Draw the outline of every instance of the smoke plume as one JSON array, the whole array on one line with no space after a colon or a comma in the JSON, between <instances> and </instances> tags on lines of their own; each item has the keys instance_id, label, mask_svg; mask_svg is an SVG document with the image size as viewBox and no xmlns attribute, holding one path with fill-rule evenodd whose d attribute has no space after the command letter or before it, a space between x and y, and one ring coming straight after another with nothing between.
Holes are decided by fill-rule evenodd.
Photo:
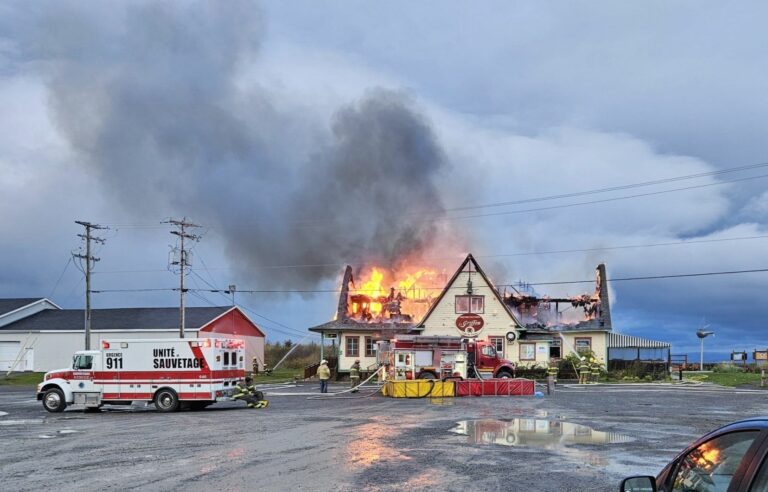
<instances>
[{"instance_id":1,"label":"smoke plume","mask_svg":"<svg viewBox=\"0 0 768 492\"><path fill-rule=\"evenodd\" d=\"M86 167L98 176L107 193L138 218L158 220L169 215L186 215L222 236L229 258L251 285L259 281L270 286L311 287L323 279L338 275L343 264L375 261L390 266L428 246L438 232L433 219L442 212L441 200L434 182L446 162L429 124L406 94L373 88L364 98L338 110L326 127L314 127L301 114L283 110L270 96L269 87L245 87L239 83L242 70L257 57L264 24L258 5L244 0L233 2L146 2L118 4L42 3L31 9L21 5L14 16L23 22L1 27L14 44L14 62L25 63L45 76L54 121ZM282 268L264 271L260 266L327 265L322 267Z\"/></svg>"}]
</instances>

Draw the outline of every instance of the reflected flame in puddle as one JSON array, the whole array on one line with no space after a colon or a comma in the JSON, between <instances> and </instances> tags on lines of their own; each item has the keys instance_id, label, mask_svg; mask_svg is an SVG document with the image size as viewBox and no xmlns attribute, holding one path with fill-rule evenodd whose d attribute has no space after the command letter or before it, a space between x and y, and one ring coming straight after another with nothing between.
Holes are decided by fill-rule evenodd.
<instances>
[{"instance_id":1,"label":"reflected flame in puddle","mask_svg":"<svg viewBox=\"0 0 768 492\"><path fill-rule=\"evenodd\" d=\"M608 460L599 454L567 447L580 444L603 445L622 443L633 441L632 437L620 433L598 431L586 426L562 421L532 418L515 418L510 420L495 420L491 419L460 421L450 432L468 437L467 442L473 444L536 448L554 450L561 454L574 456L592 465L606 465Z\"/></svg>"},{"instance_id":2,"label":"reflected flame in puddle","mask_svg":"<svg viewBox=\"0 0 768 492\"><path fill-rule=\"evenodd\" d=\"M392 448L382 441L391 433L391 428L381 423L371 423L356 427L357 435L364 436L349 442L345 450L347 467L354 470L360 467L368 467L380 462L410 460L409 457Z\"/></svg>"}]
</instances>

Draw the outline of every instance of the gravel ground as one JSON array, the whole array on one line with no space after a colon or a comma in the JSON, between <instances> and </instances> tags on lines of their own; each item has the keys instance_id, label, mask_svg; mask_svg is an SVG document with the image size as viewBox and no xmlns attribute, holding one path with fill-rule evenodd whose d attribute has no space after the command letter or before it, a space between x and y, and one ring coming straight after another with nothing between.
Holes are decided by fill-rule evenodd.
<instances>
[{"instance_id":1,"label":"gravel ground","mask_svg":"<svg viewBox=\"0 0 768 492\"><path fill-rule=\"evenodd\" d=\"M48 414L34 398L34 388L0 387L0 473L3 490L36 490L50 487L59 490L152 488L158 490L345 490L368 491L442 490L571 491L616 491L621 478L631 474L655 474L686 444L707 431L739 418L768 414L768 393L708 386L604 385L558 387L556 394L542 398L518 397L402 400L381 397L306 399L316 386L263 386L271 403L266 410L250 410L235 402L220 403L202 411L161 414L142 404L87 414L75 406L60 414Z\"/></svg>"}]
</instances>

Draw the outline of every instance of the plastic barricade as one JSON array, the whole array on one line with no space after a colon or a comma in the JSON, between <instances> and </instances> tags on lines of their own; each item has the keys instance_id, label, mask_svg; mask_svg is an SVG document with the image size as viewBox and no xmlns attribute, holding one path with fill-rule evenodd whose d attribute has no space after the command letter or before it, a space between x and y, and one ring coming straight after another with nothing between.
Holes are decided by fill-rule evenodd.
<instances>
[{"instance_id":1,"label":"plastic barricade","mask_svg":"<svg viewBox=\"0 0 768 492\"><path fill-rule=\"evenodd\" d=\"M535 388L534 381L527 379L517 379L506 378L502 379L472 380L456 381L456 396L529 396L534 394Z\"/></svg>"},{"instance_id":2,"label":"plastic barricade","mask_svg":"<svg viewBox=\"0 0 768 492\"><path fill-rule=\"evenodd\" d=\"M455 381L426 380L399 380L395 381L388 381L384 386L381 393L385 396L397 398L429 398L452 397L456 396L455 391Z\"/></svg>"}]
</instances>

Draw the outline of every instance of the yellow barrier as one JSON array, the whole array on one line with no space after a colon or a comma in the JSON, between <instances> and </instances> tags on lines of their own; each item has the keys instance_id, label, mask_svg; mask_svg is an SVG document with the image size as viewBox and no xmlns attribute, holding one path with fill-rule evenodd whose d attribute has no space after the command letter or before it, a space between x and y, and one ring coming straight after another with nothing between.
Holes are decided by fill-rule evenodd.
<instances>
[{"instance_id":1,"label":"yellow barrier","mask_svg":"<svg viewBox=\"0 0 768 492\"><path fill-rule=\"evenodd\" d=\"M436 397L451 397L455 396L455 385L453 381L448 381L444 382L437 380L405 380L401 381L389 381L383 386L382 395L397 398L413 398Z\"/></svg>"}]
</instances>

